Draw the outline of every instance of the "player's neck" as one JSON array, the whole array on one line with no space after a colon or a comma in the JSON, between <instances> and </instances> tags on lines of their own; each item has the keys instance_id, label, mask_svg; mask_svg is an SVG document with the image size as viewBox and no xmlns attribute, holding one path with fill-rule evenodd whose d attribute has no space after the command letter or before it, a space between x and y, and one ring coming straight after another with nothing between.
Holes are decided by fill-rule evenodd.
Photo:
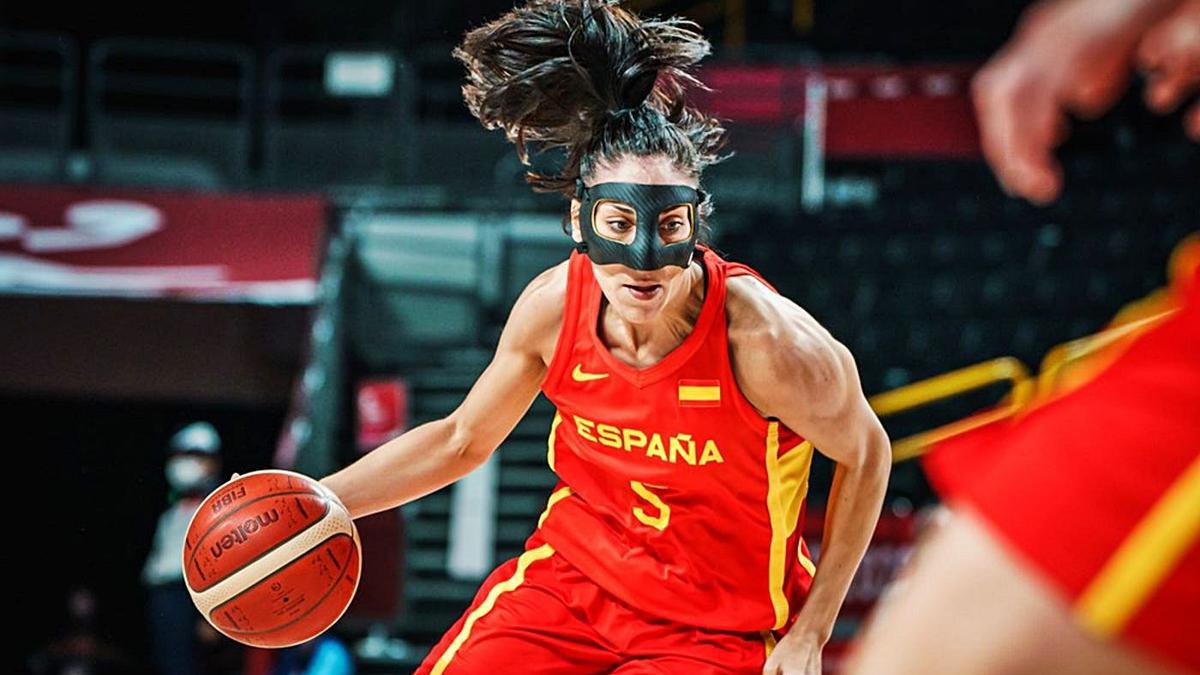
<instances>
[{"instance_id":1,"label":"player's neck","mask_svg":"<svg viewBox=\"0 0 1200 675\"><path fill-rule=\"evenodd\" d=\"M704 301L705 290L703 262L697 257L683 274L674 281L680 291L674 293L653 320L645 322L630 322L608 307L609 320L605 322L602 317L601 325L606 326L604 341L610 348L618 347L633 354L656 353L664 354L680 344L693 329L698 318Z\"/></svg>"}]
</instances>

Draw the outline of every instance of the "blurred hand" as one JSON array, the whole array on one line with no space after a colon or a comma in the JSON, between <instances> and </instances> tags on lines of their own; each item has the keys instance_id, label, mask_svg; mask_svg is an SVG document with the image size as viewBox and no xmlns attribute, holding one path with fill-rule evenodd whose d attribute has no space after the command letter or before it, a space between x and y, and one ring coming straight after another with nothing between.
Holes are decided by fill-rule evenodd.
<instances>
[{"instance_id":1,"label":"blurred hand","mask_svg":"<svg viewBox=\"0 0 1200 675\"><path fill-rule=\"evenodd\" d=\"M1162 16L1180 4L1180 0L1044 0L1025 12L1011 41L985 65L972 82L972 95L980 127L982 150L1004 190L1041 204L1057 198L1062 184L1061 169L1052 150L1063 141L1069 130L1068 114L1094 118L1109 108L1125 89L1141 36Z\"/></svg>"},{"instance_id":2,"label":"blurred hand","mask_svg":"<svg viewBox=\"0 0 1200 675\"><path fill-rule=\"evenodd\" d=\"M1148 78L1145 98L1147 106L1160 113L1172 112L1186 98L1200 91L1200 0L1187 0L1149 29L1139 43L1136 57L1137 65ZM1200 141L1200 102L1195 102L1184 116L1185 130L1193 140Z\"/></svg>"}]
</instances>

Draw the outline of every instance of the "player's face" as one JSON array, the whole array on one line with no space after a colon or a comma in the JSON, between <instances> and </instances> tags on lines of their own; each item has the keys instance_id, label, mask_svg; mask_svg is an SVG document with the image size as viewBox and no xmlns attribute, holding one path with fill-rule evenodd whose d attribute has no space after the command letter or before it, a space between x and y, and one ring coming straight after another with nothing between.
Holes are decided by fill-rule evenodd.
<instances>
[{"instance_id":1,"label":"player's face","mask_svg":"<svg viewBox=\"0 0 1200 675\"><path fill-rule=\"evenodd\" d=\"M638 270L619 263L600 265L592 262L594 275L608 301L621 316L630 322L639 323L653 320L672 298L689 291L689 271L671 264L654 270ZM691 207L685 204L666 209L659 213L656 223L637 223L637 215L631 207L615 201L605 201L597 205L592 219L598 235L627 244L633 241L638 227L655 227L661 244L669 244L687 240L696 226ZM612 182L697 186L696 179L679 170L667 157L635 157L626 155L613 164L599 166L589 180L589 184ZM579 203L576 199L573 203L573 239L582 241L578 213ZM694 268L701 263L695 258L690 266Z\"/></svg>"}]
</instances>

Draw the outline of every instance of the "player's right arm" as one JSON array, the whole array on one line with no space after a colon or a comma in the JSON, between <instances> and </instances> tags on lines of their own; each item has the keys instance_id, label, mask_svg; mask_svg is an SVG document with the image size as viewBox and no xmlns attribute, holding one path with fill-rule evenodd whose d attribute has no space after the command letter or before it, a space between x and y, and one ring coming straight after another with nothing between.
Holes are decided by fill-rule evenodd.
<instances>
[{"instance_id":1,"label":"player's right arm","mask_svg":"<svg viewBox=\"0 0 1200 675\"><path fill-rule=\"evenodd\" d=\"M562 317L562 301L565 290L565 264L543 271L526 286L511 310L493 358L456 410L446 417L424 423L379 446L350 465L319 480L339 497L354 519L405 504L448 485L484 463L525 414L539 391Z\"/></svg>"}]
</instances>

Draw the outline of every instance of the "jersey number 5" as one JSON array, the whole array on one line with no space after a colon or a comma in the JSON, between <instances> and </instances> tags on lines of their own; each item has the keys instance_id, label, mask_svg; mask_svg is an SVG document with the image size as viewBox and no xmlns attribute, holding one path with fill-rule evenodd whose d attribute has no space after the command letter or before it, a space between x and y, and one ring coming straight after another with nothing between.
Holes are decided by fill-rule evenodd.
<instances>
[{"instance_id":1,"label":"jersey number 5","mask_svg":"<svg viewBox=\"0 0 1200 675\"><path fill-rule=\"evenodd\" d=\"M642 523L661 531L667 527L670 517L670 507L662 499L643 484L637 481L630 481L630 486L635 493L655 508L657 514L651 515L641 506L634 506L633 511L634 516Z\"/></svg>"}]
</instances>

